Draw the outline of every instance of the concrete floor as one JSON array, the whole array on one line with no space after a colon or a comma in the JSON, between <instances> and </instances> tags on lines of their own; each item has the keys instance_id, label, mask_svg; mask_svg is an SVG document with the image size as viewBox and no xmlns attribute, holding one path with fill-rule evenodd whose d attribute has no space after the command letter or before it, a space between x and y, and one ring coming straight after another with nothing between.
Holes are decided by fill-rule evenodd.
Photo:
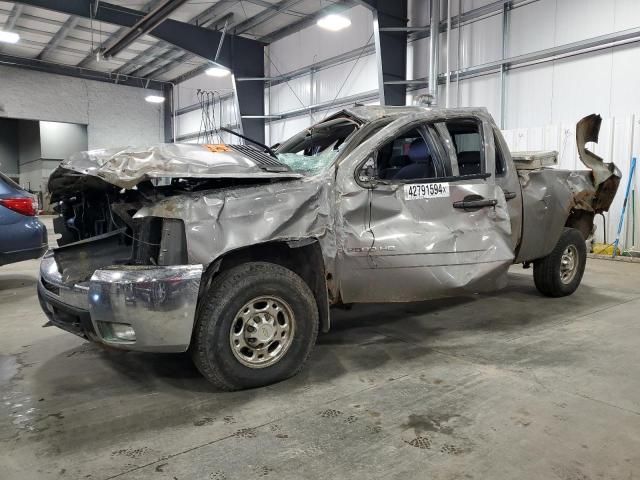
<instances>
[{"instance_id":1,"label":"concrete floor","mask_svg":"<svg viewBox=\"0 0 640 480\"><path fill-rule=\"evenodd\" d=\"M0 479L248 479L265 477L283 479L367 478L438 479L631 479L640 476L640 265L590 259L582 287L571 298L547 299L537 295L530 272L514 268L507 290L492 296L475 296L405 305L368 305L335 312L333 332L320 336L314 355L302 374L286 382L263 389L233 393L218 392L199 375L186 356L108 352L54 328L39 328L46 321L38 306L35 291L37 261L0 268L0 299L3 333L0 337Z\"/></svg>"}]
</instances>

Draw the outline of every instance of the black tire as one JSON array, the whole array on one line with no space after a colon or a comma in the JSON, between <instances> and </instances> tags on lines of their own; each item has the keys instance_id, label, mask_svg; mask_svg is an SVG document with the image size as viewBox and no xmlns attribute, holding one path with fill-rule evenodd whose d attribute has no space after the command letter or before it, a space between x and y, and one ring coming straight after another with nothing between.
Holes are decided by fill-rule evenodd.
<instances>
[{"instance_id":1,"label":"black tire","mask_svg":"<svg viewBox=\"0 0 640 480\"><path fill-rule=\"evenodd\" d=\"M572 228L564 228L563 232L552 252L546 257L534 261L534 279L535 285L539 292L550 297L560 297L570 295L577 289L581 281L584 271L586 263L586 249L585 240L581 233L577 230ZM563 279L562 270L563 257L568 249L573 249L577 262L573 276Z\"/></svg>"},{"instance_id":2,"label":"black tire","mask_svg":"<svg viewBox=\"0 0 640 480\"><path fill-rule=\"evenodd\" d=\"M309 287L297 274L279 265L265 262L249 262L223 272L213 281L200 306L190 350L195 365L208 380L221 389L230 391L269 385L293 376L301 370L309 357L317 338L319 319L317 305ZM293 315L295 328L288 348L281 358L274 364L258 368L246 366L237 358L231 346L230 333L243 306L257 297L271 295L278 297L287 303Z\"/></svg>"}]
</instances>

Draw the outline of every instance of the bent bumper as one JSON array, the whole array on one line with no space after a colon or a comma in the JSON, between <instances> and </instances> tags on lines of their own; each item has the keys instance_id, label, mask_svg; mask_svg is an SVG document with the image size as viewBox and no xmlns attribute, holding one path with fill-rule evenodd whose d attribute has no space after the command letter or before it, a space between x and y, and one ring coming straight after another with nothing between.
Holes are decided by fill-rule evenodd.
<instances>
[{"instance_id":1,"label":"bent bumper","mask_svg":"<svg viewBox=\"0 0 640 480\"><path fill-rule=\"evenodd\" d=\"M70 286L64 284L53 255L49 253L42 259L38 289L40 303L52 324L88 339L100 342L110 346L130 350L156 352L185 352L190 343L194 322L202 269L201 265L155 266L115 266L95 271L90 281Z\"/></svg>"}]
</instances>

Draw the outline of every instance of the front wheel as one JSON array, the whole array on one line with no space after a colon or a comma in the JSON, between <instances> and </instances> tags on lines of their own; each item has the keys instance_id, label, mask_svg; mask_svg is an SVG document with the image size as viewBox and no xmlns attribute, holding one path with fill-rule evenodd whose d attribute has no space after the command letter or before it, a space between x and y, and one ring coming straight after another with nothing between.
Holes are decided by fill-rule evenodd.
<instances>
[{"instance_id":1,"label":"front wheel","mask_svg":"<svg viewBox=\"0 0 640 480\"><path fill-rule=\"evenodd\" d=\"M583 275L586 263L586 247L584 238L578 230L571 228L565 228L553 251L547 256L534 262L534 282L539 292L549 297L558 297L570 295L578 288Z\"/></svg>"},{"instance_id":2,"label":"front wheel","mask_svg":"<svg viewBox=\"0 0 640 480\"><path fill-rule=\"evenodd\" d=\"M191 354L197 368L210 381L223 390L236 390L267 385L280 381L294 375L301 369L308 358L315 343L318 331L318 309L310 288L297 274L279 265L265 262L249 262L223 272L213 281L200 309L191 348Z\"/></svg>"}]
</instances>

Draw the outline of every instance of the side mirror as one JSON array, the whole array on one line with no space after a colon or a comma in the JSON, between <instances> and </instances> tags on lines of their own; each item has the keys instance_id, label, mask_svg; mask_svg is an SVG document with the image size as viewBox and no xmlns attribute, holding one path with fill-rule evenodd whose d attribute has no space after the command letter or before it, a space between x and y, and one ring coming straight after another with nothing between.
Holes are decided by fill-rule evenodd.
<instances>
[{"instance_id":1,"label":"side mirror","mask_svg":"<svg viewBox=\"0 0 640 480\"><path fill-rule=\"evenodd\" d=\"M377 183L377 171L376 167L375 156L371 155L360 168L357 175L360 182L369 186L374 187Z\"/></svg>"}]
</instances>

